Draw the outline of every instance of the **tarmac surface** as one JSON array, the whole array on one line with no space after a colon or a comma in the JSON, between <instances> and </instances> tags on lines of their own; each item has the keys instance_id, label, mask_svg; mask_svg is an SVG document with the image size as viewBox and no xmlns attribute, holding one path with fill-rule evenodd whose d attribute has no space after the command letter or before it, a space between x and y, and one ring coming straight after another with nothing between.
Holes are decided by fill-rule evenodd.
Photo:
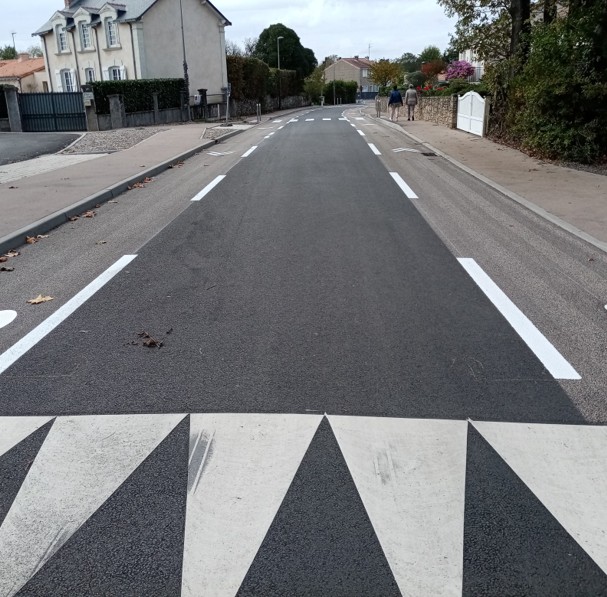
<instances>
[{"instance_id":1,"label":"tarmac surface","mask_svg":"<svg viewBox=\"0 0 607 597\"><path fill-rule=\"evenodd\" d=\"M0 167L0 254L25 243L25 237L43 233L63 223L72 216L119 195L135 182L154 176L173 165L216 143L217 139L204 139L209 123L191 123L174 127L159 133L128 149L82 161L82 156L73 156L73 162L56 161L57 167L49 171L49 160L28 160L11 165L11 176L2 178L4 169ZM423 121L407 121L391 122L383 115L379 120L385 126L401 129L404 134L531 210L603 251L607 251L607 176L543 162L516 150L468 133ZM224 139L256 124L254 119L247 124L234 126ZM359 108L368 116L374 115L374 107L370 105ZM262 123L275 118L277 114L265 115Z\"/></svg>"},{"instance_id":2,"label":"tarmac surface","mask_svg":"<svg viewBox=\"0 0 607 597\"><path fill-rule=\"evenodd\" d=\"M35 158L39 156L58 152L64 149L80 137L82 133L0 133L0 166L11 163Z\"/></svg>"}]
</instances>

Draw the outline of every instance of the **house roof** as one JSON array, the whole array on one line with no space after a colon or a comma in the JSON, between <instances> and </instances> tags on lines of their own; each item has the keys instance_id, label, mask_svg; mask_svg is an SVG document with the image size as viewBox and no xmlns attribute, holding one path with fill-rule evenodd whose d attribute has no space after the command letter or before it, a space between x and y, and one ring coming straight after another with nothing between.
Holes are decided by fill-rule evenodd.
<instances>
[{"instance_id":1,"label":"house roof","mask_svg":"<svg viewBox=\"0 0 607 597\"><path fill-rule=\"evenodd\" d=\"M31 59L17 59L4 61L0 62L0 79L20 79L39 71L44 70L45 67L43 58L35 58Z\"/></svg>"},{"instance_id":2,"label":"house roof","mask_svg":"<svg viewBox=\"0 0 607 597\"><path fill-rule=\"evenodd\" d=\"M72 0L69 9L64 9L57 11L66 16L68 27L73 25L73 16L76 11L82 8L97 16L102 7L109 5L116 9L119 14L117 21L135 21L141 18L158 0L125 0L119 3L109 2L106 0ZM225 21L225 25L231 25L231 22L208 0L202 0L201 4L208 5L210 9L216 13L219 18ZM31 35L41 35L52 31L52 26L50 20Z\"/></svg>"},{"instance_id":3,"label":"house roof","mask_svg":"<svg viewBox=\"0 0 607 597\"><path fill-rule=\"evenodd\" d=\"M352 65L360 69L364 68L368 68L372 66L373 62L367 58L360 58L358 56L351 58L341 58L341 60L347 62Z\"/></svg>"}]
</instances>

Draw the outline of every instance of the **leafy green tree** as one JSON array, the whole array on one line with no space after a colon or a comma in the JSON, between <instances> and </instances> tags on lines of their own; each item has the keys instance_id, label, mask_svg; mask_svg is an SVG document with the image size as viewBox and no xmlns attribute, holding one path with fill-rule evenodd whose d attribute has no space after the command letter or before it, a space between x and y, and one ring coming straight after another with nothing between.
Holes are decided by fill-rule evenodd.
<instances>
[{"instance_id":1,"label":"leafy green tree","mask_svg":"<svg viewBox=\"0 0 607 597\"><path fill-rule=\"evenodd\" d=\"M402 79L402 72L399 64L386 59L382 59L374 63L373 63L369 70L369 80L381 87L387 87L391 84L398 84Z\"/></svg>"},{"instance_id":2,"label":"leafy green tree","mask_svg":"<svg viewBox=\"0 0 607 597\"><path fill-rule=\"evenodd\" d=\"M420 71L417 71L406 74L406 79L408 83L414 85L414 87L419 87L423 86L426 80L426 76Z\"/></svg>"},{"instance_id":3,"label":"leafy green tree","mask_svg":"<svg viewBox=\"0 0 607 597\"><path fill-rule=\"evenodd\" d=\"M278 67L278 43L280 43L280 63L281 69L294 70L302 80L312 73L317 64L313 51L302 46L299 36L291 29L279 23L270 26L262 31L255 46L254 56L272 67ZM282 37L279 42L278 37Z\"/></svg>"},{"instance_id":4,"label":"leafy green tree","mask_svg":"<svg viewBox=\"0 0 607 597\"><path fill-rule=\"evenodd\" d=\"M442 53L437 46L427 46L420 54L419 58L421 63L434 61L437 60L442 60Z\"/></svg>"},{"instance_id":5,"label":"leafy green tree","mask_svg":"<svg viewBox=\"0 0 607 597\"><path fill-rule=\"evenodd\" d=\"M324 72L323 66L322 65L315 68L311 75L304 80L304 91L313 103L318 103L323 92L323 88L325 83Z\"/></svg>"},{"instance_id":6,"label":"leafy green tree","mask_svg":"<svg viewBox=\"0 0 607 597\"><path fill-rule=\"evenodd\" d=\"M401 69L404 73L408 73L420 70L421 66L421 62L420 57L412 53L406 52L408 53L403 53L401 57L396 61L400 64Z\"/></svg>"},{"instance_id":7,"label":"leafy green tree","mask_svg":"<svg viewBox=\"0 0 607 597\"><path fill-rule=\"evenodd\" d=\"M4 60L8 60L17 58L17 54L16 50L13 46L7 45L2 48L0 48L0 59Z\"/></svg>"}]
</instances>

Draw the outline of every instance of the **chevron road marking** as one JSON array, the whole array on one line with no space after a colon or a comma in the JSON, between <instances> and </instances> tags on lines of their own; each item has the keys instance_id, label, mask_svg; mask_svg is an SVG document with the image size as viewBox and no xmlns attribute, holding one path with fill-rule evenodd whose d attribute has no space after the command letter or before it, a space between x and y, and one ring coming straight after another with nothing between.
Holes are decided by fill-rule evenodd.
<instances>
[{"instance_id":1,"label":"chevron road marking","mask_svg":"<svg viewBox=\"0 0 607 597\"><path fill-rule=\"evenodd\" d=\"M9 325L17 316L17 312L13 310L4 310L0 312L0 329Z\"/></svg>"},{"instance_id":2,"label":"chevron road marking","mask_svg":"<svg viewBox=\"0 0 607 597\"><path fill-rule=\"evenodd\" d=\"M52 417L0 417L0 457L7 452L39 428L51 420Z\"/></svg>"}]
</instances>

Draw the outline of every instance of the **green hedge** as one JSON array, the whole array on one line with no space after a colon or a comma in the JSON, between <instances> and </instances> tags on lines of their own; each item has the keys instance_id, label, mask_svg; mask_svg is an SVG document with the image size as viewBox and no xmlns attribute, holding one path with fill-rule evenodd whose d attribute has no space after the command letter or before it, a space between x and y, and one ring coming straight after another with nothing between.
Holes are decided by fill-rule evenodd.
<instances>
[{"instance_id":1,"label":"green hedge","mask_svg":"<svg viewBox=\"0 0 607 597\"><path fill-rule=\"evenodd\" d=\"M347 81L337 80L325 83L323 91L326 104L333 104L335 98L336 102L340 100L343 103L355 103L357 95L358 85L355 81Z\"/></svg>"},{"instance_id":2,"label":"green hedge","mask_svg":"<svg viewBox=\"0 0 607 597\"><path fill-rule=\"evenodd\" d=\"M119 94L124 95L125 111L130 113L153 110L153 93L158 92L159 109L177 108L181 106L181 93L184 89L184 79L150 79L144 80L100 81L90 83L94 94L97 114L110 114L109 95Z\"/></svg>"}]
</instances>

